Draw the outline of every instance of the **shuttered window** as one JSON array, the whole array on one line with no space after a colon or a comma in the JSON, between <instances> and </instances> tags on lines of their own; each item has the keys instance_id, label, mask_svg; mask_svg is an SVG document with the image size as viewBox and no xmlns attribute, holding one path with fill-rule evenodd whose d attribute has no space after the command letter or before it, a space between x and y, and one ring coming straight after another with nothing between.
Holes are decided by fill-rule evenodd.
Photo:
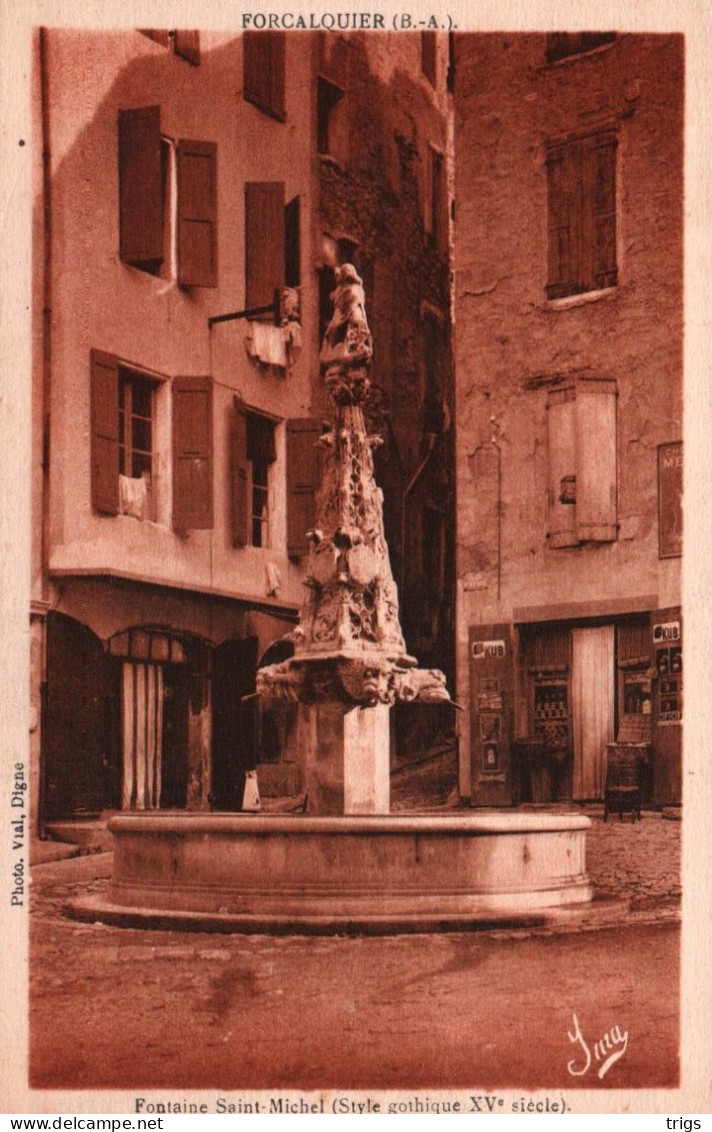
<instances>
[{"instance_id":1,"label":"shuttered window","mask_svg":"<svg viewBox=\"0 0 712 1132\"><path fill-rule=\"evenodd\" d=\"M233 545L264 547L270 546L271 507L270 502L270 468L276 458L275 435L276 421L248 409L242 400L236 397L233 402L233 417L231 433L231 505Z\"/></svg>"},{"instance_id":2,"label":"shuttered window","mask_svg":"<svg viewBox=\"0 0 712 1132\"><path fill-rule=\"evenodd\" d=\"M321 482L322 450L316 443L321 433L321 421L313 418L288 420L287 425L287 490L288 500L287 523L287 552L290 557L301 557L310 551L306 532L314 528L316 516L316 493Z\"/></svg>"},{"instance_id":3,"label":"shuttered window","mask_svg":"<svg viewBox=\"0 0 712 1132\"><path fill-rule=\"evenodd\" d=\"M575 429L575 391L573 387L551 391L548 402L549 476L548 496L549 530L549 547L556 548L571 546L577 544L575 499L576 483Z\"/></svg>"},{"instance_id":4,"label":"shuttered window","mask_svg":"<svg viewBox=\"0 0 712 1132\"><path fill-rule=\"evenodd\" d=\"M245 184L246 304L247 309L268 305L273 302L275 290L283 287L285 280L285 227L284 182L251 182Z\"/></svg>"},{"instance_id":5,"label":"shuttered window","mask_svg":"<svg viewBox=\"0 0 712 1132\"><path fill-rule=\"evenodd\" d=\"M170 276L176 269L178 282L184 286L217 286L217 148L214 142L186 140L175 142L161 136L159 107L149 107L119 112L119 198L120 256L122 261L149 273ZM175 186L173 182L173 148L175 152ZM175 187L175 231L172 202Z\"/></svg>"},{"instance_id":6,"label":"shuttered window","mask_svg":"<svg viewBox=\"0 0 712 1132\"><path fill-rule=\"evenodd\" d=\"M554 299L614 286L617 282L616 227L616 160L617 138L614 130L550 145L547 155L548 203L548 273L547 298Z\"/></svg>"},{"instance_id":7,"label":"shuttered window","mask_svg":"<svg viewBox=\"0 0 712 1132\"><path fill-rule=\"evenodd\" d=\"M282 121L286 120L285 97L285 55L286 41L284 32L244 32L243 37L243 97L261 110Z\"/></svg>"},{"instance_id":8,"label":"shuttered window","mask_svg":"<svg viewBox=\"0 0 712 1132\"><path fill-rule=\"evenodd\" d=\"M92 349L91 356L91 493L93 507L99 512L115 515L119 513L119 411L118 407L119 367L117 359Z\"/></svg>"},{"instance_id":9,"label":"shuttered window","mask_svg":"<svg viewBox=\"0 0 712 1132\"><path fill-rule=\"evenodd\" d=\"M180 140L177 147L177 247L178 281L182 286L217 287L217 148L215 143Z\"/></svg>"},{"instance_id":10,"label":"shuttered window","mask_svg":"<svg viewBox=\"0 0 712 1132\"><path fill-rule=\"evenodd\" d=\"M548 405L549 478L548 492L549 516L548 541L551 548L573 546L583 542L614 541L617 537L617 393L614 379L581 379L568 387L550 391Z\"/></svg>"},{"instance_id":11,"label":"shuttered window","mask_svg":"<svg viewBox=\"0 0 712 1132\"><path fill-rule=\"evenodd\" d=\"M173 525L176 530L204 529L213 527L212 478L212 385L209 377L180 377L174 379L172 391L173 475Z\"/></svg>"},{"instance_id":12,"label":"shuttered window","mask_svg":"<svg viewBox=\"0 0 712 1132\"><path fill-rule=\"evenodd\" d=\"M123 262L136 266L161 264L163 257L163 206L161 154L160 117L159 106L120 111L118 124L119 142L119 207L120 257Z\"/></svg>"},{"instance_id":13,"label":"shuttered window","mask_svg":"<svg viewBox=\"0 0 712 1132\"><path fill-rule=\"evenodd\" d=\"M231 490L231 513L233 546L240 547L249 545L250 537L248 522L249 467L247 457L247 410L245 404L236 396L233 401L233 416L231 426L231 455L230 460Z\"/></svg>"}]
</instances>

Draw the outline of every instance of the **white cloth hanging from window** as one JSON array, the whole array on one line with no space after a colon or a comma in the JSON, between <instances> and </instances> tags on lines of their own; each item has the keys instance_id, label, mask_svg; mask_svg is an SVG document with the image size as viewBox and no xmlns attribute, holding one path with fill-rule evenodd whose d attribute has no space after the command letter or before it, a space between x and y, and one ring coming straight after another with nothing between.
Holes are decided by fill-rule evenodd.
<instances>
[{"instance_id":1,"label":"white cloth hanging from window","mask_svg":"<svg viewBox=\"0 0 712 1132\"><path fill-rule=\"evenodd\" d=\"M119 474L120 513L141 519L145 517L147 505L147 483L145 477L134 478Z\"/></svg>"},{"instance_id":2,"label":"white cloth hanging from window","mask_svg":"<svg viewBox=\"0 0 712 1132\"><path fill-rule=\"evenodd\" d=\"M248 329L245 340L247 350L252 358L262 364L285 368L287 364L287 354L283 328L268 322L253 322L248 324Z\"/></svg>"}]
</instances>

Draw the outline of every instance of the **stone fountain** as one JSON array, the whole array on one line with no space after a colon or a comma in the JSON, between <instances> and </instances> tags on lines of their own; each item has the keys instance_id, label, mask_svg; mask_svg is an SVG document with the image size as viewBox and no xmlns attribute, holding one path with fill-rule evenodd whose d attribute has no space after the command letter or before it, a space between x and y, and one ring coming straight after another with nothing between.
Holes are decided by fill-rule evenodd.
<instances>
[{"instance_id":1,"label":"stone fountain","mask_svg":"<svg viewBox=\"0 0 712 1132\"><path fill-rule=\"evenodd\" d=\"M74 915L116 923L231 931L391 931L465 928L541 918L544 909L589 901L592 894L585 871L585 836L590 820L577 814L491 812L438 815L389 814L390 708L398 701L442 702L450 699L442 672L421 669L407 652L400 627L397 596L383 530L383 497L374 480L372 450L380 440L366 432L362 405L368 393L372 347L361 281L351 264L338 269L333 315L322 345L320 369L332 403L332 428L319 439L325 458L306 575L306 593L291 659L259 670L256 690L262 695L296 702L300 788L308 796L308 813L284 815L168 812L117 815L108 822L114 841L114 872L106 895L73 903Z\"/></svg>"}]
</instances>

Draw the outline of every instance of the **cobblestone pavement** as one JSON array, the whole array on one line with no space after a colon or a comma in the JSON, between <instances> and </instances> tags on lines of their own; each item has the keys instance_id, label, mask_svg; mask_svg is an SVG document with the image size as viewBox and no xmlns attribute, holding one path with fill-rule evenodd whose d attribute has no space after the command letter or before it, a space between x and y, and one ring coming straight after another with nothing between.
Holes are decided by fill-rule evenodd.
<instances>
[{"instance_id":1,"label":"cobblestone pavement","mask_svg":"<svg viewBox=\"0 0 712 1132\"><path fill-rule=\"evenodd\" d=\"M679 991L679 868L681 823L647 812L641 822L602 820L601 807L589 808L588 868L602 912L564 917L541 928L369 938L270 937L153 931L68 920L65 906L71 898L101 891L111 870L111 853L35 866L33 870L31 932L31 1079L36 1088L124 1087L133 1089L364 1088L510 1087L571 1089L574 1084L602 1087L598 1080L574 1081L565 1069L573 1051L567 1036L574 1014L594 1042L614 1023L631 1032L630 1049L601 1085L613 1088L673 1085L677 1078ZM423 798L410 774L407 783L394 785L394 810L413 809ZM458 799L425 791L431 808L455 808ZM605 902L618 909L612 923ZM420 774L426 781L434 769L423 767Z\"/></svg>"},{"instance_id":2,"label":"cobblestone pavement","mask_svg":"<svg viewBox=\"0 0 712 1132\"><path fill-rule=\"evenodd\" d=\"M656 811L643 811L641 822L633 822L627 814L621 821L616 815L603 822L603 805L578 806L572 804L555 807L569 812L576 808L591 818L592 826L587 836L587 869L598 900L625 900L633 914L664 912L671 916L679 909L681 894L681 822ZM426 809L439 811L462 809L458 794L443 783L452 783L455 777L454 756L446 753L436 759L405 769L394 776L392 783L392 810L398 812ZM538 807L525 806L530 811Z\"/></svg>"}]
</instances>

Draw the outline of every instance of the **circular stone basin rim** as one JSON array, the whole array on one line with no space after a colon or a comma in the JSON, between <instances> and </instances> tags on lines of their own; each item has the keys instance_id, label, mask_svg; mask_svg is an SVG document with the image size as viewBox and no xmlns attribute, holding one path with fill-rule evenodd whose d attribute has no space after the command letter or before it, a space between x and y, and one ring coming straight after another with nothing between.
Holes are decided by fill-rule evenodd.
<instances>
[{"instance_id":1,"label":"circular stone basin rim","mask_svg":"<svg viewBox=\"0 0 712 1132\"><path fill-rule=\"evenodd\" d=\"M123 813L108 819L108 829L113 834L135 832L174 834L247 833L257 835L284 834L296 835L321 834L402 834L411 833L477 836L584 830L591 828L591 819L581 814L528 813L455 815L362 815L326 816L223 813L196 814L183 811L164 811L159 814Z\"/></svg>"}]
</instances>

